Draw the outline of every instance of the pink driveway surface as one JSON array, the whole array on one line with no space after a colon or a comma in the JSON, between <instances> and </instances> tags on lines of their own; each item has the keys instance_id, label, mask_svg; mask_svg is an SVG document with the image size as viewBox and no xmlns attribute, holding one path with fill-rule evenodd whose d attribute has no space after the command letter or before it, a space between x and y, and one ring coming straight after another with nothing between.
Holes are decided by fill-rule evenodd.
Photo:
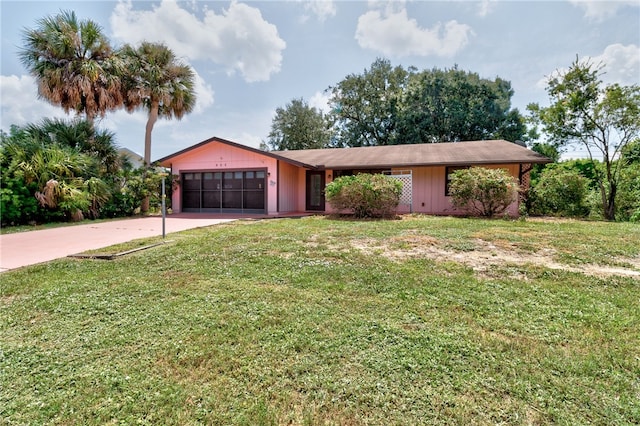
<instances>
[{"instance_id":1,"label":"pink driveway surface","mask_svg":"<svg viewBox=\"0 0 640 426\"><path fill-rule=\"evenodd\" d=\"M33 231L4 235L0 235L0 272L20 267L44 262L70 255L142 238L162 235L162 217L146 217L144 218L126 219ZM236 219L197 216L189 217L174 217L170 215L166 218L165 226L166 234L194 228L203 227L231 221Z\"/></svg>"}]
</instances>

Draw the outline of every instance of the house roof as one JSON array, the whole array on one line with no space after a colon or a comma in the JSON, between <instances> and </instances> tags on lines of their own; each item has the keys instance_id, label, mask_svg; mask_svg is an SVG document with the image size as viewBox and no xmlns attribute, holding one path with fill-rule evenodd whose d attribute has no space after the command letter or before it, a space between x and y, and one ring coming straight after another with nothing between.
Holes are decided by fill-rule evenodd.
<instances>
[{"instance_id":1,"label":"house roof","mask_svg":"<svg viewBox=\"0 0 640 426\"><path fill-rule=\"evenodd\" d=\"M340 169L361 168L380 168L422 166L502 164L531 163L547 163L551 161L547 158L518 144L502 140L488 140L486 141L476 141L449 143L398 145L332 149L321 149L286 151L276 151L271 153L302 163L311 165L315 168Z\"/></svg>"},{"instance_id":2,"label":"house roof","mask_svg":"<svg viewBox=\"0 0 640 426\"><path fill-rule=\"evenodd\" d=\"M213 142L219 142L249 151L258 153L302 167L314 169L366 169L419 166L468 165L533 163L547 163L551 160L521 145L504 140L471 141L466 142L400 145L346 148L281 151L264 151L219 138L214 137L158 160L163 167L168 167L174 158Z\"/></svg>"},{"instance_id":3,"label":"house roof","mask_svg":"<svg viewBox=\"0 0 640 426\"><path fill-rule=\"evenodd\" d=\"M144 159L142 156L135 152L127 148L122 147L118 151L120 156L124 156L126 158L130 161L136 166L139 167L143 165L144 163Z\"/></svg>"},{"instance_id":4,"label":"house roof","mask_svg":"<svg viewBox=\"0 0 640 426\"><path fill-rule=\"evenodd\" d=\"M295 160L280 156L273 152L265 151L244 145L217 137L213 137L162 158L156 161L158 163L164 167L170 167L173 159L184 154L205 146L211 143L220 143L263 155L285 161L292 164L303 167L309 167L313 168L313 166L301 163Z\"/></svg>"}]
</instances>

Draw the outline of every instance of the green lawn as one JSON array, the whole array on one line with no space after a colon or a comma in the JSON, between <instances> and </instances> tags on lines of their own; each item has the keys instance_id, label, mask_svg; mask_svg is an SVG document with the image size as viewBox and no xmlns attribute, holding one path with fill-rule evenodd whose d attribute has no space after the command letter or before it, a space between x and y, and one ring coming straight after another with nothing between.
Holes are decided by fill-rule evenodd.
<instances>
[{"instance_id":1,"label":"green lawn","mask_svg":"<svg viewBox=\"0 0 640 426\"><path fill-rule=\"evenodd\" d=\"M640 227L634 224L568 221L509 221L408 216L401 220L360 222L319 217L238 222L170 235L173 242L109 261L65 259L0 275L0 424L237 424L241 425L298 424L382 425L399 424L516 424L617 425L640 423ZM111 248L115 253L129 246Z\"/></svg>"}]
</instances>

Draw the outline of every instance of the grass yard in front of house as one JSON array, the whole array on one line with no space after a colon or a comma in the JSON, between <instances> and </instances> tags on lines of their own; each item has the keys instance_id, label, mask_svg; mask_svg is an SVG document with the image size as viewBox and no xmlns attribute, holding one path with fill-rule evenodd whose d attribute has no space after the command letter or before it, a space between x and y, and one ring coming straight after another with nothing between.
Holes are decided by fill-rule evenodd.
<instances>
[{"instance_id":1,"label":"grass yard in front of house","mask_svg":"<svg viewBox=\"0 0 640 426\"><path fill-rule=\"evenodd\" d=\"M640 424L640 227L627 223L564 221L516 221L408 216L394 221L353 221L319 217L238 222L172 234L172 242L110 261L65 259L0 274L0 418L4 424L342 424ZM114 253L131 246L111 247Z\"/></svg>"}]
</instances>

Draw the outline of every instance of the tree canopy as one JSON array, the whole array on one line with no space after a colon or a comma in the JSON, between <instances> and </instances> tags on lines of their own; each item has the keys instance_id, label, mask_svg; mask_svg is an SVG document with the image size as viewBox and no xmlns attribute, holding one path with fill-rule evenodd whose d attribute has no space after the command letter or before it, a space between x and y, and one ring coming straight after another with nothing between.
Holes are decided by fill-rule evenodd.
<instances>
[{"instance_id":1,"label":"tree canopy","mask_svg":"<svg viewBox=\"0 0 640 426\"><path fill-rule=\"evenodd\" d=\"M280 107L276 109L276 113L272 121L271 130L268 136L268 140L263 144L263 148L270 150L292 150L322 148L326 148L330 146L332 135L330 126L323 113L315 108L309 106L307 102L301 98L294 99L284 107Z\"/></svg>"},{"instance_id":2,"label":"tree canopy","mask_svg":"<svg viewBox=\"0 0 640 426\"><path fill-rule=\"evenodd\" d=\"M124 107L130 112L140 108L147 110L149 115L145 135L145 163L150 165L151 133L157 118L181 118L195 108L195 74L191 67L179 61L171 50L163 44L144 42L136 48L127 45L115 52L99 25L90 20L79 21L74 12L64 11L57 15L46 17L38 21L36 29L24 30L24 46L20 54L21 61L33 76L37 79L39 95L51 103L62 107L66 113L72 111L84 115L91 125L97 116L103 117L106 112Z\"/></svg>"},{"instance_id":3,"label":"tree canopy","mask_svg":"<svg viewBox=\"0 0 640 426\"><path fill-rule=\"evenodd\" d=\"M399 121L403 94L407 83L408 72L399 66L393 68L388 60L378 59L362 74L350 74L337 84L327 89L331 94L329 102L333 112L333 118L337 128L338 145L351 147L381 145L392 145L398 143L397 129Z\"/></svg>"},{"instance_id":4,"label":"tree canopy","mask_svg":"<svg viewBox=\"0 0 640 426\"><path fill-rule=\"evenodd\" d=\"M616 196L621 171L626 162L616 161L625 148L640 137L640 85L622 86L615 84L605 85L600 78L602 66L576 58L568 70L555 72L546 85L551 104L546 108L532 103L528 108L535 122L540 125L551 143L561 147L570 144L578 144L586 148L591 162L602 161L604 168L595 167L598 172L596 179L600 192L604 217L613 221L616 213Z\"/></svg>"},{"instance_id":5,"label":"tree canopy","mask_svg":"<svg viewBox=\"0 0 640 426\"><path fill-rule=\"evenodd\" d=\"M179 61L173 52L164 44L144 42L136 48L126 44L120 52L125 63L124 84L124 105L129 112L142 108L149 113L145 134L144 160L146 165L150 165L151 151L151 135L155 122L160 118L175 118L179 119L194 109L196 101L195 88L195 74L190 66Z\"/></svg>"},{"instance_id":6,"label":"tree canopy","mask_svg":"<svg viewBox=\"0 0 640 426\"><path fill-rule=\"evenodd\" d=\"M67 113L71 111L84 115L91 122L98 116L104 116L106 112L122 106L123 96L120 77L122 63L111 47L100 26L91 20L79 21L74 12L66 11L54 16L50 16L39 20L37 28L24 31L25 46L20 53L21 62L37 80L39 95L52 104L61 106Z\"/></svg>"},{"instance_id":7,"label":"tree canopy","mask_svg":"<svg viewBox=\"0 0 640 426\"><path fill-rule=\"evenodd\" d=\"M133 204L144 200L143 211L149 208L149 198L161 177L146 169L138 171L124 170L111 132L95 129L95 118L105 116L107 112L125 107L130 113L139 108L147 110L149 115L145 136L145 163L150 164L151 131L158 118L181 118L195 107L195 74L191 67L179 61L171 50L162 44L143 42L137 49L128 45L115 51L99 25L90 20L79 20L73 11L63 11L39 20L35 28L23 30L24 45L19 55L24 66L37 81L39 96L68 113L74 112L85 117L69 121L46 119L40 124L30 124L23 127L12 126L10 135L1 133L0 158L2 177L0 219L1 223L20 223L34 219L80 218L84 212L96 218L103 210L110 216L133 213Z\"/></svg>"},{"instance_id":8,"label":"tree canopy","mask_svg":"<svg viewBox=\"0 0 640 426\"><path fill-rule=\"evenodd\" d=\"M465 72L455 67L447 70L433 69L411 74L403 99L402 109L399 119L399 125L402 143L449 142L494 139L503 139L515 141L523 138L526 130L523 120L518 111L511 108L511 98L514 93L509 82L500 78L494 80L482 79L477 73Z\"/></svg>"},{"instance_id":9,"label":"tree canopy","mask_svg":"<svg viewBox=\"0 0 640 426\"><path fill-rule=\"evenodd\" d=\"M517 109L510 108L513 91L509 82L500 78L493 80L481 78L478 74L460 70L456 67L446 70L437 69L418 71L412 67L406 70L400 66L393 67L388 60L378 59L362 74L351 74L334 86L329 87L332 116L337 128L338 146L359 146L448 142L502 138L513 141L525 138L526 128L523 118Z\"/></svg>"}]
</instances>

